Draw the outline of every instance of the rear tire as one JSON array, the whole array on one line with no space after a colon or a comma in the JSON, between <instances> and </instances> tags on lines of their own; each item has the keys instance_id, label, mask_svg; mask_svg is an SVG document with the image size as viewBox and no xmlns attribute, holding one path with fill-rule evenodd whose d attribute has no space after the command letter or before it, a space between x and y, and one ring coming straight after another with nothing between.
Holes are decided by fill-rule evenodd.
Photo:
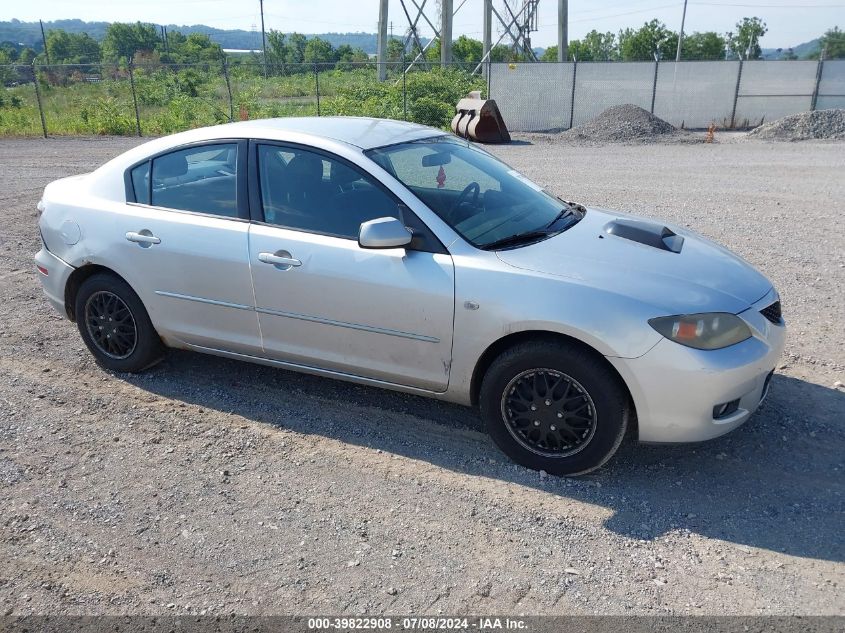
<instances>
[{"instance_id":1,"label":"rear tire","mask_svg":"<svg viewBox=\"0 0 845 633\"><path fill-rule=\"evenodd\" d=\"M80 287L74 302L74 312L81 337L99 365L112 371L133 373L143 371L161 360L165 349L140 299L127 283L113 274L98 273L85 280Z\"/></svg>"},{"instance_id":2,"label":"rear tire","mask_svg":"<svg viewBox=\"0 0 845 633\"><path fill-rule=\"evenodd\" d=\"M594 352L566 342L546 340L522 343L502 353L489 367L484 377L479 396L481 412L489 434L502 451L514 461L526 467L561 476L581 475L601 467L614 455L624 437L630 413L627 393L619 378L607 366L605 361Z\"/></svg>"}]
</instances>

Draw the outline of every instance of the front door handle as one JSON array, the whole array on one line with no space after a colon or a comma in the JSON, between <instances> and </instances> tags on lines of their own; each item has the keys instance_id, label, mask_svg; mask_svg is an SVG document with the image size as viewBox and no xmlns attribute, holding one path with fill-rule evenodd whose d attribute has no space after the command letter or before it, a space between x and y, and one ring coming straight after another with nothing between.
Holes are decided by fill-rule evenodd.
<instances>
[{"instance_id":1,"label":"front door handle","mask_svg":"<svg viewBox=\"0 0 845 633\"><path fill-rule=\"evenodd\" d=\"M137 243L143 246L148 246L161 243L161 239L153 235L150 231L146 229L139 232L126 232L125 237L128 241Z\"/></svg>"},{"instance_id":2,"label":"front door handle","mask_svg":"<svg viewBox=\"0 0 845 633\"><path fill-rule=\"evenodd\" d=\"M275 253L271 253L265 252L259 253L258 258L261 262L273 265L285 270L289 269L291 267L296 267L301 266L302 262L299 260L294 258L286 251L278 251Z\"/></svg>"}]
</instances>

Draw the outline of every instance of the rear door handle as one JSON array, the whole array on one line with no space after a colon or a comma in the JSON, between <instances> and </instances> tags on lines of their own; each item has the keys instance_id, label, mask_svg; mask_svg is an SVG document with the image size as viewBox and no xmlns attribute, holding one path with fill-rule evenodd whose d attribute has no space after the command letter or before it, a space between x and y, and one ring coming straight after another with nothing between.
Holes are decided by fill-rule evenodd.
<instances>
[{"instance_id":1,"label":"rear door handle","mask_svg":"<svg viewBox=\"0 0 845 633\"><path fill-rule=\"evenodd\" d=\"M290 256L290 254L285 251L281 251L277 253L269 253L265 252L259 253L258 258L261 262L281 267L288 268L301 266L302 262L301 261Z\"/></svg>"},{"instance_id":2,"label":"rear door handle","mask_svg":"<svg viewBox=\"0 0 845 633\"><path fill-rule=\"evenodd\" d=\"M143 245L161 244L161 239L155 236L149 230L144 230L140 232L126 232L125 237L128 241L137 243Z\"/></svg>"}]
</instances>

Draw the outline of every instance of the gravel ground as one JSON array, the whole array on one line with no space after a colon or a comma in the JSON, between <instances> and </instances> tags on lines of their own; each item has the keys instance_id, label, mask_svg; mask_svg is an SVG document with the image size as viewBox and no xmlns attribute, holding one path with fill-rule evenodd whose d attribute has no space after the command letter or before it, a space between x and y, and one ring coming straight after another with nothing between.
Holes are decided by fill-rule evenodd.
<instances>
[{"instance_id":1,"label":"gravel ground","mask_svg":"<svg viewBox=\"0 0 845 633\"><path fill-rule=\"evenodd\" d=\"M0 453L0 613L102 614L243 613L753 614L844 614L843 472L845 394L833 384L845 379L845 348L838 320L845 311L845 178L845 147L840 143L747 143L587 147L526 140L493 150L540 183L583 204L619 208L687 225L732 247L771 277L781 292L790 329L788 349L767 401L748 425L717 441L691 446L624 446L610 466L578 481L543 477L509 463L481 432L472 410L394 393L178 351L144 376L110 375L94 365L73 325L57 317L42 297L30 258L37 247L33 210L43 186L52 179L88 170L138 142L130 139L0 140Z\"/></svg>"}]
</instances>

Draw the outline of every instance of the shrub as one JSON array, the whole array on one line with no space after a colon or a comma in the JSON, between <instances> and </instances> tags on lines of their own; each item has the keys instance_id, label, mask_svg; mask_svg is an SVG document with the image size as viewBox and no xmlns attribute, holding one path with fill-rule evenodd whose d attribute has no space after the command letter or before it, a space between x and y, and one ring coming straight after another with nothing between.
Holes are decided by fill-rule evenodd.
<instances>
[{"instance_id":1,"label":"shrub","mask_svg":"<svg viewBox=\"0 0 845 633\"><path fill-rule=\"evenodd\" d=\"M136 132L134 115L128 113L132 112L131 104L122 103L109 96L82 108L80 115L83 122L89 126L94 134L101 135L130 135Z\"/></svg>"},{"instance_id":2,"label":"shrub","mask_svg":"<svg viewBox=\"0 0 845 633\"><path fill-rule=\"evenodd\" d=\"M409 113L410 117L414 122L435 127L444 127L448 125L453 117L455 112L454 106L430 97L420 97L410 105Z\"/></svg>"}]
</instances>

